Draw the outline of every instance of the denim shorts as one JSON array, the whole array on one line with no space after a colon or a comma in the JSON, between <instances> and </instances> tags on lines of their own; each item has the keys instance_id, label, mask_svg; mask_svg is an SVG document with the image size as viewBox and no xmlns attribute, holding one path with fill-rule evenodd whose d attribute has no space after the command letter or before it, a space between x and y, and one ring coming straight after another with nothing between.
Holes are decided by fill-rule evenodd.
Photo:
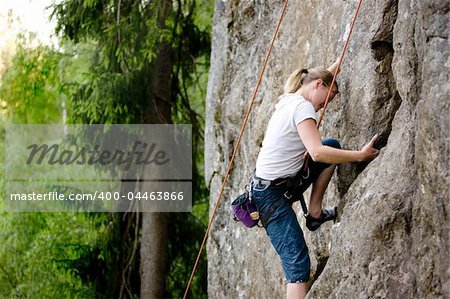
<instances>
[{"instance_id":1,"label":"denim shorts","mask_svg":"<svg viewBox=\"0 0 450 299\"><path fill-rule=\"evenodd\" d=\"M281 206L274 210L269 218L265 227L268 236L275 250L280 257L287 284L288 283L308 282L310 274L310 260L307 247L302 230L298 222L296 214L292 208L292 203L288 201L284 201ZM252 193L254 202L258 208L260 214L265 214L272 205L289 190L286 188L273 188L259 189L254 187ZM300 192L304 192L317 178L323 170L330 166L329 164L315 162L310 159L307 174L303 180L301 185ZM336 148L340 148L339 142L334 139L323 139L322 144Z\"/></svg>"},{"instance_id":2,"label":"denim shorts","mask_svg":"<svg viewBox=\"0 0 450 299\"><path fill-rule=\"evenodd\" d=\"M265 228L272 244L275 250L280 257L287 283L303 282L307 282L310 274L310 261L308 251L303 234L297 219L296 214L292 208L292 203L285 201L282 205L273 212L270 217ZM271 205L284 195L287 190L283 188L275 189L268 188L268 189L261 191L253 188L253 200L258 208L260 214L264 214Z\"/></svg>"}]
</instances>

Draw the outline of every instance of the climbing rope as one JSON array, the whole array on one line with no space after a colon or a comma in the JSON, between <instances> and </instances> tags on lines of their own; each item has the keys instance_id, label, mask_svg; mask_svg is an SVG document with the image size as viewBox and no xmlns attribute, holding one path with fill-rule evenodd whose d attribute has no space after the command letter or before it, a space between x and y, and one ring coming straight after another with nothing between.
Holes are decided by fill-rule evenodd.
<instances>
[{"instance_id":1,"label":"climbing rope","mask_svg":"<svg viewBox=\"0 0 450 299\"><path fill-rule=\"evenodd\" d=\"M264 63L262 68L256 85L246 114L243 123L230 161L218 195L216 199L213 211L209 222L201 245L187 286L184 294L183 299L186 299L193 278L208 235L214 218L217 210L219 201L223 192L233 164L239 148L243 134L245 128L247 123L258 91L261 83L262 79L264 73L276 38L278 34L279 29L287 7L288 1L289 0L285 0L282 10L280 14L278 22L265 58Z\"/></svg>"},{"instance_id":2,"label":"climbing rope","mask_svg":"<svg viewBox=\"0 0 450 299\"><path fill-rule=\"evenodd\" d=\"M356 22L357 17L359 13L362 2L362 0L360 0L357 7L353 18L351 24L348 36L347 37L342 51L339 59L338 64L333 75L332 81L328 90L327 96L322 111L321 115L317 124L317 125L318 130L325 114L330 98L332 89L341 65L344 56L350 39L350 37L353 31L354 26ZM310 156L309 156L308 152L305 152L304 158L303 169L307 169L308 167L309 160Z\"/></svg>"},{"instance_id":3,"label":"climbing rope","mask_svg":"<svg viewBox=\"0 0 450 299\"><path fill-rule=\"evenodd\" d=\"M258 80L256 85L247 111L235 146L226 173L224 177L218 194L215 203L204 237L202 242L191 274L184 294L183 299L187 299L187 295L198 265L202 253L214 219L215 215L217 211L220 199L222 195L240 145L244 130L246 126L260 86L274 43L279 31L280 26L286 10L288 2L288 0L285 0L283 7L280 14L278 22L265 58L263 66L260 72ZM336 69L332 80L322 112L321 116L317 125L318 128L324 116L330 98L332 87L343 59L347 47L362 1L360 0L354 17L352 21L350 30L348 35Z\"/></svg>"},{"instance_id":4,"label":"climbing rope","mask_svg":"<svg viewBox=\"0 0 450 299\"><path fill-rule=\"evenodd\" d=\"M322 121L328 105L330 98L332 88L335 81L342 62L344 56L354 27L362 2L362 0L360 0L356 9L353 19L351 23L350 30L345 42L342 52L339 59L338 65L335 70L332 81L328 90L327 96L321 115L319 120L317 124L318 129Z\"/></svg>"}]
</instances>

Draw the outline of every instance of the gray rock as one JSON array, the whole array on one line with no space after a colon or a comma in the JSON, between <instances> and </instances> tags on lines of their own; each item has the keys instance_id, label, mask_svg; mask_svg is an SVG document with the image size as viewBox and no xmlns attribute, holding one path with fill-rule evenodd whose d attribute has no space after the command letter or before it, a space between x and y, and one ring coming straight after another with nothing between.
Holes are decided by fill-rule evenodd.
<instances>
[{"instance_id":1,"label":"gray rock","mask_svg":"<svg viewBox=\"0 0 450 299\"><path fill-rule=\"evenodd\" d=\"M381 0L364 2L338 78L341 93L329 106L321 131L323 137L337 137L345 148L359 149L376 133L382 134L376 145L382 149L380 156L367 165L357 164L340 165L325 196L324 205L338 205L341 217L336 225L327 224L314 234L304 229L312 262L311 288L308 298L450 298L450 60L449 51L450 4L448 0ZM284 277L279 260L262 228L248 229L230 219L229 204L243 189L253 170L265 129L287 76L297 67L327 66L339 56L357 1L290 1L239 150L207 242L208 262L208 292L210 298L281 298L285 296ZM205 174L211 190L211 211L214 204L229 162L281 8L284 1L216 0L210 78L208 84L205 144ZM299 207L295 206L301 226L305 226Z\"/></svg>"}]
</instances>

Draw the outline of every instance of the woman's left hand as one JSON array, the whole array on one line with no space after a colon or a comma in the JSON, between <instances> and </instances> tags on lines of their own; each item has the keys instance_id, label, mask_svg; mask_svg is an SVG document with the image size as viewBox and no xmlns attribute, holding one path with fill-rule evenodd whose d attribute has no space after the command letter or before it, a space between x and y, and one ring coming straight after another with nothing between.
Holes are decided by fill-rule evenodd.
<instances>
[{"instance_id":1,"label":"woman's left hand","mask_svg":"<svg viewBox=\"0 0 450 299\"><path fill-rule=\"evenodd\" d=\"M335 72L339 65L339 70L338 68L337 73L338 75L340 71L339 60L340 58L338 57L334 63L329 67L328 66L328 71L329 71L334 75Z\"/></svg>"}]
</instances>

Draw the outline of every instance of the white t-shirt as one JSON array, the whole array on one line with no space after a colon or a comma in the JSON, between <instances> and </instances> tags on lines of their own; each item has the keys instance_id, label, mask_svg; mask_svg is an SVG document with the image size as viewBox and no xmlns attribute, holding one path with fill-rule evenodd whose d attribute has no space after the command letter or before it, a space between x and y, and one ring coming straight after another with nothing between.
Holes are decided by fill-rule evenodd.
<instances>
[{"instance_id":1,"label":"white t-shirt","mask_svg":"<svg viewBox=\"0 0 450 299\"><path fill-rule=\"evenodd\" d=\"M256 163L256 176L264 179L271 180L282 177L292 176L300 170L303 164L303 155L306 149L298 134L297 125L303 121L310 118L316 121L315 109L311 103L298 94L289 93L283 96L275 106L276 109L269 122L261 148Z\"/></svg>"}]
</instances>

